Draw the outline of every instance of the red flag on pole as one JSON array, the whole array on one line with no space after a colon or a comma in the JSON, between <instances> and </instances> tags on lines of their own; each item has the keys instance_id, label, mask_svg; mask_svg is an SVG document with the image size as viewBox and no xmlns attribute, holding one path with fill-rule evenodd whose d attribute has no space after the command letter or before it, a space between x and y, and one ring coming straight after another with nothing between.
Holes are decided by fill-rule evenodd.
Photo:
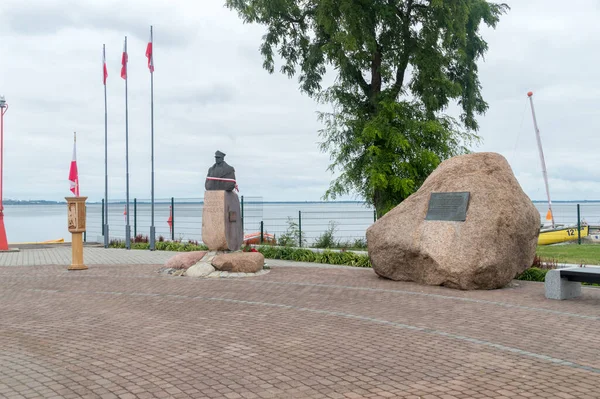
<instances>
[{"instance_id":1,"label":"red flag on pole","mask_svg":"<svg viewBox=\"0 0 600 399\"><path fill-rule=\"evenodd\" d=\"M70 185L70 189L77 198L79 195L79 188L78 171L76 159L76 137L74 132L74 143L72 159L70 166L69 177Z\"/></svg>"},{"instance_id":2,"label":"red flag on pole","mask_svg":"<svg viewBox=\"0 0 600 399\"><path fill-rule=\"evenodd\" d=\"M123 51L122 56L122 61L121 76L123 79L127 79L127 64L128 60L127 47L127 43L126 39L125 39Z\"/></svg>"},{"instance_id":3,"label":"red flag on pole","mask_svg":"<svg viewBox=\"0 0 600 399\"><path fill-rule=\"evenodd\" d=\"M169 217L167 221L168 224L171 232L172 229L172 208L170 205L170 213Z\"/></svg>"},{"instance_id":4,"label":"red flag on pole","mask_svg":"<svg viewBox=\"0 0 600 399\"><path fill-rule=\"evenodd\" d=\"M153 53L153 44L152 31L151 29L150 38L150 39L147 45L146 52L145 54L148 59L148 66L150 73L154 72Z\"/></svg>"},{"instance_id":5,"label":"red flag on pole","mask_svg":"<svg viewBox=\"0 0 600 399\"><path fill-rule=\"evenodd\" d=\"M103 50L103 84L106 85L106 81L108 76L106 62L105 56L105 52Z\"/></svg>"}]
</instances>

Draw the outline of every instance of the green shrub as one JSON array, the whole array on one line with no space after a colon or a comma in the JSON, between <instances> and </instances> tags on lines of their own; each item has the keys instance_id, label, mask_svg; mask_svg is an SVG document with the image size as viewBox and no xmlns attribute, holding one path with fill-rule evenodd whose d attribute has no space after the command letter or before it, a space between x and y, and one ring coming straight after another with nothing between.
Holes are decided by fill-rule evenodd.
<instances>
[{"instance_id":1,"label":"green shrub","mask_svg":"<svg viewBox=\"0 0 600 399\"><path fill-rule=\"evenodd\" d=\"M335 232L337 228L337 224L333 221L330 221L327 230L318 237L312 246L316 248L335 248L339 246L339 242L335 240Z\"/></svg>"},{"instance_id":2,"label":"green shrub","mask_svg":"<svg viewBox=\"0 0 600 399\"><path fill-rule=\"evenodd\" d=\"M109 247L114 248L125 248L125 242L120 240L119 240L114 239L109 242Z\"/></svg>"},{"instance_id":3,"label":"green shrub","mask_svg":"<svg viewBox=\"0 0 600 399\"><path fill-rule=\"evenodd\" d=\"M325 251L321 253L314 252L308 249L296 249L288 247L260 246L256 248L268 259L275 259L288 260L302 262L309 262L329 264L340 265L344 265L370 268L371 266L368 255L362 255L351 252L343 252Z\"/></svg>"},{"instance_id":4,"label":"green shrub","mask_svg":"<svg viewBox=\"0 0 600 399\"><path fill-rule=\"evenodd\" d=\"M301 241L300 239L301 237L299 226L297 222L290 217L288 217L287 223L288 227L285 233L281 234L277 240L277 245L284 246L301 246L306 244L306 240L303 236Z\"/></svg>"},{"instance_id":5,"label":"green shrub","mask_svg":"<svg viewBox=\"0 0 600 399\"><path fill-rule=\"evenodd\" d=\"M544 282L546 273L550 270L546 269L543 269L536 267L532 267L527 269L522 273L516 277L517 280L530 281Z\"/></svg>"},{"instance_id":6,"label":"green shrub","mask_svg":"<svg viewBox=\"0 0 600 399\"><path fill-rule=\"evenodd\" d=\"M355 239L353 244L352 246L353 248L362 249L367 249L367 243L365 238L358 238L356 239Z\"/></svg>"},{"instance_id":7,"label":"green shrub","mask_svg":"<svg viewBox=\"0 0 600 399\"><path fill-rule=\"evenodd\" d=\"M159 241L155 243L155 250L168 251L186 252L191 251L204 251L208 249L205 245L199 244L198 245L197 241L185 242L185 243L177 241ZM140 250L145 250L149 249L149 243L145 242L131 242L131 249ZM109 247L114 248L125 248L125 242L122 240L111 240Z\"/></svg>"}]
</instances>

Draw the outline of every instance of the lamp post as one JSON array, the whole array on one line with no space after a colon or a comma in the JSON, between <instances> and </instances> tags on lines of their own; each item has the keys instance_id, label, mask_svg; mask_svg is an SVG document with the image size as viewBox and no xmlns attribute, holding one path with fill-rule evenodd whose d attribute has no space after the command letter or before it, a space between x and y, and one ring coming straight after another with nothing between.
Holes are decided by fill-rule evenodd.
<instances>
[{"instance_id":1,"label":"lamp post","mask_svg":"<svg viewBox=\"0 0 600 399\"><path fill-rule=\"evenodd\" d=\"M8 105L5 100L4 96L0 96L0 251L8 251L8 245L6 233L4 224L3 205L3 157L4 159L3 150L3 125L4 115L8 109Z\"/></svg>"}]
</instances>

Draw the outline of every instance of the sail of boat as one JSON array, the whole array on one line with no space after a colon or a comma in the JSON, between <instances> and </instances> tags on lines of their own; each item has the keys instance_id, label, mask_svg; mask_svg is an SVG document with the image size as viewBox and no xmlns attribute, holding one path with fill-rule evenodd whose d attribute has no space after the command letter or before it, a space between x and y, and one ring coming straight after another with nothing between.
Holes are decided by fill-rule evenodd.
<instances>
[{"instance_id":1,"label":"sail of boat","mask_svg":"<svg viewBox=\"0 0 600 399\"><path fill-rule=\"evenodd\" d=\"M538 148L542 169L543 176L544 180L548 203L548 210L546 216L546 221L551 223L552 230L556 227L552 210L552 206L549 188L547 173L543 151L541 141L539 129L537 123L533 101L533 92L527 92L530 102L537 142Z\"/></svg>"},{"instance_id":2,"label":"sail of boat","mask_svg":"<svg viewBox=\"0 0 600 399\"><path fill-rule=\"evenodd\" d=\"M546 222L543 226L538 238L538 245L544 245L553 244L575 240L579 238L588 236L589 232L589 227L586 223L582 226L559 226L555 224L554 216L552 210L552 204L550 194L546 166L541 141L540 132L537 123L533 101L533 92L527 93L530 102L537 142L540 159L547 197L548 205L548 210L546 216Z\"/></svg>"}]
</instances>

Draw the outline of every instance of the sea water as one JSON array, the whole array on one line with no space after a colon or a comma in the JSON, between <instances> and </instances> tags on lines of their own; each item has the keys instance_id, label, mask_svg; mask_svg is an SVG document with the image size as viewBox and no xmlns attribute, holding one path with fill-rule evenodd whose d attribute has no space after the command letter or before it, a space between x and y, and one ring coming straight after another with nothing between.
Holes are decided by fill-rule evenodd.
<instances>
[{"instance_id":1,"label":"sea water","mask_svg":"<svg viewBox=\"0 0 600 399\"><path fill-rule=\"evenodd\" d=\"M364 240L366 230L375 220L373 208L361 202L272 202L246 201L244 205L244 233L259 232L262 226L264 232L278 236L297 230L301 231L303 240L309 245L327 230L332 229L337 240L351 243L356 240ZM30 242L38 242L63 238L70 242L70 234L67 228L67 204L55 205L6 205L4 212L5 226L9 243ZM176 199L171 209L171 201L156 201L154 222L157 238L161 236L166 239L201 240L202 222L202 200L182 200ZM151 222L151 205L147 201L134 204L132 200L129 207L129 220L132 234L149 235ZM109 203L108 225L110 238L121 239L125 238L126 212L126 203ZM86 238L88 242L102 242L102 203L87 203L87 227ZM571 224L577 223L577 202L553 203L553 212L556 223ZM600 225L600 202L582 202L580 204L580 219L594 226ZM543 223L548 207L545 202L534 202L539 211ZM168 220L171 213L173 222L173 230L169 227Z\"/></svg>"}]
</instances>

